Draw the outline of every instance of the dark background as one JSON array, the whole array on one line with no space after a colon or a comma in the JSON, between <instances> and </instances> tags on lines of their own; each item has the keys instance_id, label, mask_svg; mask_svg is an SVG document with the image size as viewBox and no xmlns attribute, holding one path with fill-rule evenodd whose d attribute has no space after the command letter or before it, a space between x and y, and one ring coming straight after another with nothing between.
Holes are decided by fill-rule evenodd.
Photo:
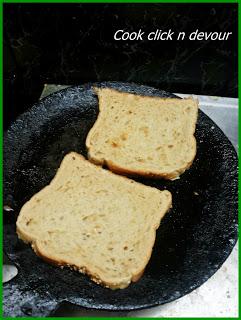
<instances>
[{"instance_id":1,"label":"dark background","mask_svg":"<svg viewBox=\"0 0 241 320\"><path fill-rule=\"evenodd\" d=\"M153 86L170 92L193 93L207 95L213 95L237 97L237 4L231 4L4 4L4 123L5 129L15 117L33 104L39 97L45 83L66 84L81 84L94 81L110 80L134 82ZM113 35L116 30L123 29L130 31L137 31L141 29L147 32L158 29L167 30L171 28L174 32L184 31L188 33L197 29L201 31L214 31L233 32L232 36L226 41L113 41Z\"/></svg>"}]
</instances>

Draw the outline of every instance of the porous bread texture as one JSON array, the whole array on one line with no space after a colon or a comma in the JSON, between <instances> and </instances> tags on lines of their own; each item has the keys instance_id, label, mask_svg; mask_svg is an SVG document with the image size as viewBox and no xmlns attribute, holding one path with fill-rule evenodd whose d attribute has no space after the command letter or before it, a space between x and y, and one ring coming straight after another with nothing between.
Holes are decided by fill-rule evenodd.
<instances>
[{"instance_id":1,"label":"porous bread texture","mask_svg":"<svg viewBox=\"0 0 241 320\"><path fill-rule=\"evenodd\" d=\"M96 164L108 166L110 170L117 173L144 176L156 178L175 179L187 169L191 166L196 154L196 141L194 135L198 111L198 102L191 98L182 99L174 98L164 98L144 96L122 92L108 88L94 88L98 96L99 104L99 114L97 120L87 136L86 143L89 160Z\"/></svg>"},{"instance_id":2,"label":"porous bread texture","mask_svg":"<svg viewBox=\"0 0 241 320\"><path fill-rule=\"evenodd\" d=\"M162 218L171 206L171 193L167 191L161 191L155 188L143 185L127 178L116 175L91 163L78 154L73 152L65 156L54 178L49 185L33 196L22 208L17 220L17 233L20 239L31 244L37 254L49 262L62 266L68 266L83 273L88 274L92 280L112 289L127 287L131 281L137 281L142 274L150 258L156 235L156 231Z\"/></svg>"}]
</instances>

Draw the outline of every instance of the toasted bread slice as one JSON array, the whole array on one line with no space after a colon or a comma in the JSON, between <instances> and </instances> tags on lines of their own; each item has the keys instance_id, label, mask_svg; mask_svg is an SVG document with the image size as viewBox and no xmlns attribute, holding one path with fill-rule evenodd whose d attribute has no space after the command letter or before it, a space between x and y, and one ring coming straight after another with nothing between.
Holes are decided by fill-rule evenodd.
<instances>
[{"instance_id":1,"label":"toasted bread slice","mask_svg":"<svg viewBox=\"0 0 241 320\"><path fill-rule=\"evenodd\" d=\"M198 105L197 101L191 98L184 99L172 98L165 98L142 96L118 91L108 88L94 88L98 95L99 103L99 114L97 120L87 136L86 144L88 151L88 158L93 162L100 165L106 165L114 172L123 174L138 175L157 178L172 179L178 178L180 174L190 167L196 154L196 141L194 135L198 111Z\"/></svg>"},{"instance_id":2,"label":"toasted bread slice","mask_svg":"<svg viewBox=\"0 0 241 320\"><path fill-rule=\"evenodd\" d=\"M20 239L31 244L36 253L44 259L60 266L68 266L87 274L96 282L111 288L125 288L133 281L137 281L142 274L150 258L155 239L157 229L162 218L171 206L171 193L167 191L162 191L136 182L125 177L121 177L91 163L78 154L72 152L65 156L57 173L51 183L31 198L22 208L17 220L17 232Z\"/></svg>"}]
</instances>

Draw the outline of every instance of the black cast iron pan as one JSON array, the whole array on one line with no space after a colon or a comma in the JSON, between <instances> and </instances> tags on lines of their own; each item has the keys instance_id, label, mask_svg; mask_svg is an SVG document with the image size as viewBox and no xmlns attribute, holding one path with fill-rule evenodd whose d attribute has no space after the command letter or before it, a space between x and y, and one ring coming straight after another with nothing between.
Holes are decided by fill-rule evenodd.
<instances>
[{"instance_id":1,"label":"black cast iron pan","mask_svg":"<svg viewBox=\"0 0 241 320\"><path fill-rule=\"evenodd\" d=\"M85 276L73 271L52 266L43 261L34 254L30 247L18 239L15 232L16 218L22 205L34 194L50 182L65 154L71 151L76 151L86 156L85 143L86 136L96 119L98 112L98 102L90 84L82 86L71 87L44 98L16 120L5 134L4 141L4 205L10 206L14 211L4 211L4 251L17 267L19 272L15 278L4 285L4 316L48 316L64 301L83 307L118 311L139 309L166 303L185 295L202 284L218 270L230 253L237 239L237 155L232 145L223 133L203 112L199 111L196 133L197 145L197 155L191 168L175 181L151 180L142 178L136 179L142 183L171 191L173 195L173 208L164 218L157 232L157 238L151 259L142 278L136 283L123 290L112 291L97 285ZM150 87L114 82L95 84L144 95L173 97L173 95Z\"/></svg>"}]
</instances>

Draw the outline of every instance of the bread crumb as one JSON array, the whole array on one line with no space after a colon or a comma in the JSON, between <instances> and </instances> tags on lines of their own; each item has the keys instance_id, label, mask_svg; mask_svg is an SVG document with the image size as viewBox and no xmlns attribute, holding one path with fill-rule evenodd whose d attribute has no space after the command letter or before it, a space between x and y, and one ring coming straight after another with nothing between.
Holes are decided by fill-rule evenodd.
<instances>
[{"instance_id":1,"label":"bread crumb","mask_svg":"<svg viewBox=\"0 0 241 320\"><path fill-rule=\"evenodd\" d=\"M111 143L112 147L117 148L115 147L119 147L119 144L117 142L113 141Z\"/></svg>"},{"instance_id":2,"label":"bread crumb","mask_svg":"<svg viewBox=\"0 0 241 320\"><path fill-rule=\"evenodd\" d=\"M7 205L4 205L3 209L5 210L3 211L14 211L14 209Z\"/></svg>"}]
</instances>

